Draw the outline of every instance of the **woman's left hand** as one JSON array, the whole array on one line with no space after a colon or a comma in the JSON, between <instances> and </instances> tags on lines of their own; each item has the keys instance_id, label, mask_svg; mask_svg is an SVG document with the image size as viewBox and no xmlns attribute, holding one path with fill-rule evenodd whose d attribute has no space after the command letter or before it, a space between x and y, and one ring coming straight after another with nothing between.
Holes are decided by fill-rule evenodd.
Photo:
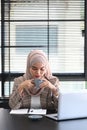
<instances>
[{"instance_id":1,"label":"woman's left hand","mask_svg":"<svg viewBox=\"0 0 87 130\"><path fill-rule=\"evenodd\" d=\"M46 88L47 87L51 89L55 88L55 87L51 82L46 79L43 79L43 81L40 85L40 88Z\"/></svg>"},{"instance_id":2,"label":"woman's left hand","mask_svg":"<svg viewBox=\"0 0 87 130\"><path fill-rule=\"evenodd\" d=\"M56 87L49 81L46 79L45 78L41 84L40 83L40 88L46 88L47 87L51 89L52 93L56 96L58 96L58 92Z\"/></svg>"}]
</instances>

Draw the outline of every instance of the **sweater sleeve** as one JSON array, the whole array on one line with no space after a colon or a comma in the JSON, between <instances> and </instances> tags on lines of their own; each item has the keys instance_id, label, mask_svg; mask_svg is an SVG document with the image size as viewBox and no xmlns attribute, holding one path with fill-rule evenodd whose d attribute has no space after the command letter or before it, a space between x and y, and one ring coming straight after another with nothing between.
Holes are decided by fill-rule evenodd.
<instances>
[{"instance_id":1,"label":"sweater sleeve","mask_svg":"<svg viewBox=\"0 0 87 130\"><path fill-rule=\"evenodd\" d=\"M55 96L49 88L49 90L47 96L47 109L54 110L55 110L56 113L58 109L57 110L58 106L58 101L59 97L58 99L59 95L59 80L55 77L53 77L53 78L49 80L56 88L58 92L58 96Z\"/></svg>"},{"instance_id":2,"label":"sweater sleeve","mask_svg":"<svg viewBox=\"0 0 87 130\"><path fill-rule=\"evenodd\" d=\"M55 109L57 112L58 108L57 110L58 106L58 102L59 94L59 80L57 78L54 84L55 88L56 87L58 94L58 96L54 96L56 95L52 94L52 100L54 104Z\"/></svg>"},{"instance_id":3,"label":"sweater sleeve","mask_svg":"<svg viewBox=\"0 0 87 130\"><path fill-rule=\"evenodd\" d=\"M15 77L14 82L13 89L11 94L9 98L9 105L11 109L17 109L22 107L22 96L19 94L18 89L18 85L19 85L21 81L16 78Z\"/></svg>"}]
</instances>

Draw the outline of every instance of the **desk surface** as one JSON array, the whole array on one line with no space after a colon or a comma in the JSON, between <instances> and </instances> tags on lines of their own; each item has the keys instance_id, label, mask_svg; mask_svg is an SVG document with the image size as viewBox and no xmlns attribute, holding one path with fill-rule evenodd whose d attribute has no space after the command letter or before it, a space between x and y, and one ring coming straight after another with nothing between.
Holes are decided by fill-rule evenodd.
<instances>
[{"instance_id":1,"label":"desk surface","mask_svg":"<svg viewBox=\"0 0 87 130\"><path fill-rule=\"evenodd\" d=\"M46 118L48 117L43 117L42 119L35 121L30 120L27 115L11 115L9 114L9 110L3 109L1 107L0 112L0 130L36 130L34 129L39 130L87 130L87 119L72 120L64 121L60 121L58 122L51 119Z\"/></svg>"}]
</instances>

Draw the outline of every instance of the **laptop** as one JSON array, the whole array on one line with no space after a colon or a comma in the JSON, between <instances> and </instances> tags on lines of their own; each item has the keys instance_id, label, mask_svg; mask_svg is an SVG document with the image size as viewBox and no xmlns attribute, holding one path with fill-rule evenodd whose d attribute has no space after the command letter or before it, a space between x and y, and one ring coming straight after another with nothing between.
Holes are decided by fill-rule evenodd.
<instances>
[{"instance_id":1,"label":"laptop","mask_svg":"<svg viewBox=\"0 0 87 130\"><path fill-rule=\"evenodd\" d=\"M57 121L62 120L77 119L82 118L86 118L87 116L87 90L85 89L86 90L71 91L66 92L60 91L60 93L58 101L58 113L52 114L47 114L46 117L48 117Z\"/></svg>"}]
</instances>

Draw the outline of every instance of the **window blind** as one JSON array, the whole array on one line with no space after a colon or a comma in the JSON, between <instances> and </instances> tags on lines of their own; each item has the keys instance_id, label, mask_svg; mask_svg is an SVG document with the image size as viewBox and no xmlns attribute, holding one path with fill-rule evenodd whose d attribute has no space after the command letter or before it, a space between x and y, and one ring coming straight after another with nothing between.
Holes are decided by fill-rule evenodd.
<instances>
[{"instance_id":1,"label":"window blind","mask_svg":"<svg viewBox=\"0 0 87 130\"><path fill-rule=\"evenodd\" d=\"M7 84L11 85L10 82L11 78L11 74L12 72L15 78L15 72L16 74L20 73L24 73L26 69L26 61L28 53L33 49L40 49L46 52L53 73L57 75L59 74L64 75L62 74L69 75L67 74L73 75L74 73L79 75L85 73L84 70L84 58L85 60L84 53L84 48L85 46L84 37L83 33L85 29L84 25L85 25L84 13L85 7L85 1L83 0L8 0L2 1L2 9L3 15L1 15L1 22L2 26L1 37L2 41L0 46L1 60L2 64L0 65L1 69L1 73L3 73L3 78L2 84L3 88L8 85ZM6 74L10 76L6 77ZM8 80L7 82L5 81Z\"/></svg>"}]
</instances>

